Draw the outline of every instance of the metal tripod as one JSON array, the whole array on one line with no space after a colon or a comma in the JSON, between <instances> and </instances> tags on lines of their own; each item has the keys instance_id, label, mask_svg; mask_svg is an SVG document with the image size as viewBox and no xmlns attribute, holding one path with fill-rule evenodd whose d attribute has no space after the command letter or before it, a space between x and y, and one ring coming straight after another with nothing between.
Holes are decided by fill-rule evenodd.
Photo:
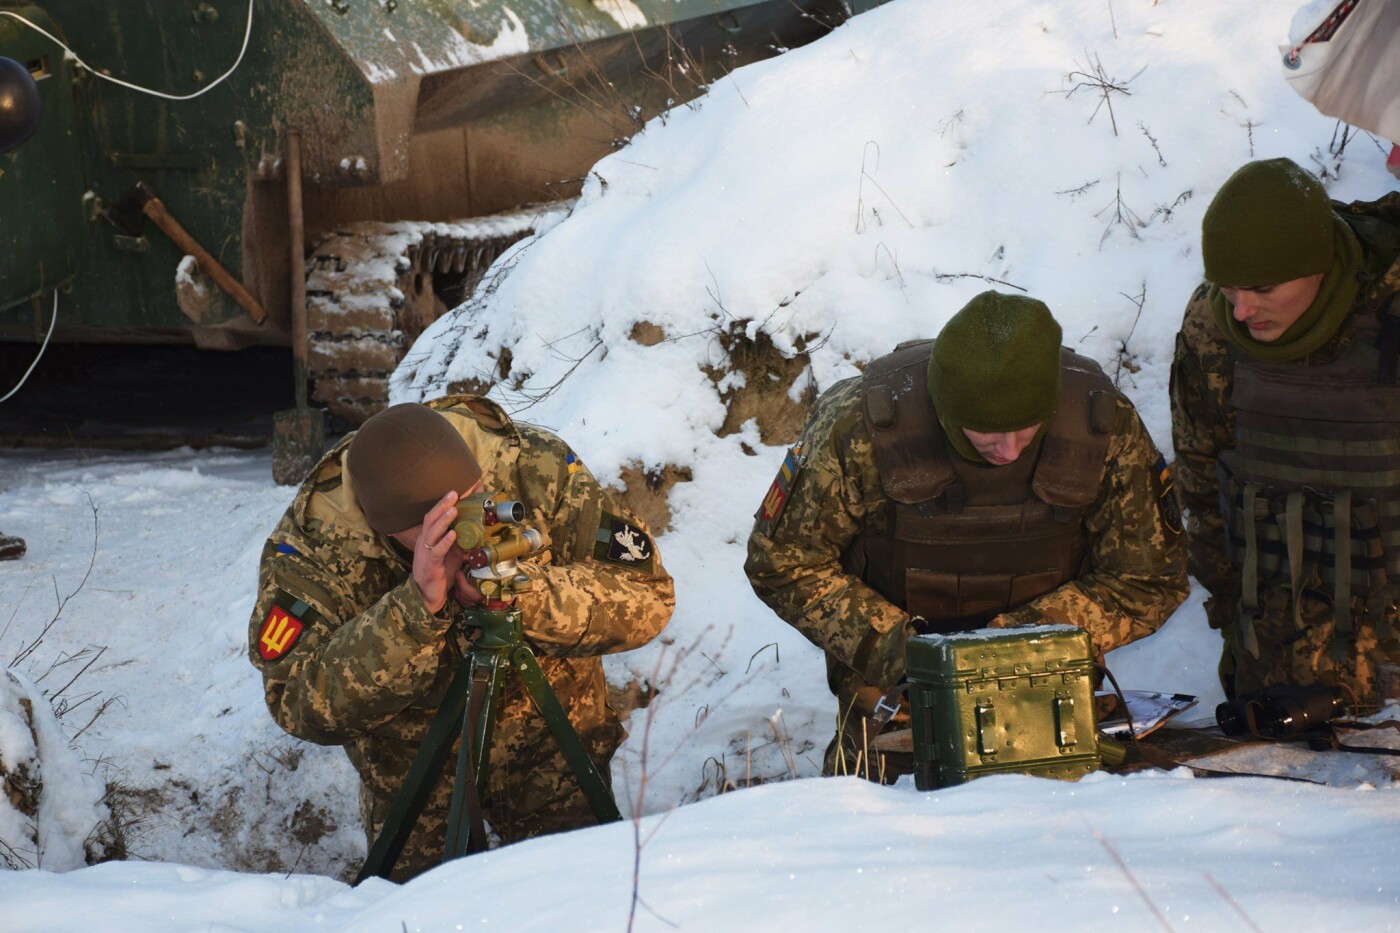
<instances>
[{"instance_id":1,"label":"metal tripod","mask_svg":"<svg viewBox=\"0 0 1400 933\"><path fill-rule=\"evenodd\" d=\"M621 820L616 803L543 673L529 643L524 640L521 610L496 597L480 608L466 610L462 625L481 632L454 677L355 883L370 877L388 877L444 768L453 745L460 739L443 862L488 848L481 802L487 783L490 751L502 694L505 670L515 669L568 762L599 823ZM514 578L516 592L529 582L523 576Z\"/></svg>"}]
</instances>

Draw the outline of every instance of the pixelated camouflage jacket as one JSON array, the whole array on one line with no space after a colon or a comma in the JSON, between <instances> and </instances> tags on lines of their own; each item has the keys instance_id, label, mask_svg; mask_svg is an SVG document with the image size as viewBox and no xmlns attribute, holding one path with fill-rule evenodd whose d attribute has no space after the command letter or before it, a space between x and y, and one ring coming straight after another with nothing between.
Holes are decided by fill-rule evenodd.
<instances>
[{"instance_id":1,"label":"pixelated camouflage jacket","mask_svg":"<svg viewBox=\"0 0 1400 933\"><path fill-rule=\"evenodd\" d=\"M1238 572L1229 557L1216 468L1221 453L1235 447L1235 413L1229 402L1234 382L1234 362L1227 339L1215 322L1209 302L1209 284L1202 284L1191 294L1176 341L1170 381L1172 432L1178 482L1186 515L1189 571L1212 596L1206 602L1207 617L1212 628L1222 629L1234 623L1241 589ZM1375 313L1375 300L1363 287L1349 319L1324 345L1297 363L1302 366L1335 359L1354 337L1356 314ZM1385 271L1395 257L1376 255L1375 234L1363 228L1361 233L1369 276ZM1391 267L1390 276L1400 275L1400 268ZM1393 197L1400 212L1400 192Z\"/></svg>"},{"instance_id":2,"label":"pixelated camouflage jacket","mask_svg":"<svg viewBox=\"0 0 1400 933\"><path fill-rule=\"evenodd\" d=\"M911 632L907 613L841 566L841 555L864 529L878 535L887 524L890 503L882 488L869 432L861 409L861 377L834 384L813 406L800 442L806 461L790 490L788 501L770 535L757 522L749 540L745 569L756 594L781 617L827 653L832 689L840 695L864 685L889 688L903 675L905 641ZM1152 633L1169 617L1188 592L1181 534L1170 527L1159 506L1159 454L1130 403L1118 396L1114 426L1098 496L1083 518L1090 545L1087 571L1081 577L992 620L992 627L1052 621L1079 625L1089 632L1098 654Z\"/></svg>"},{"instance_id":3,"label":"pixelated camouflage jacket","mask_svg":"<svg viewBox=\"0 0 1400 933\"><path fill-rule=\"evenodd\" d=\"M411 576L411 555L369 528L342 466L349 436L314 468L263 548L258 596L250 624L250 658L263 674L267 705L275 721L290 734L320 744L343 744L364 782L362 800L368 830L382 817L458 665L465 644L452 632L452 600L440 616L429 613ZM529 523L547 535L549 549L519 565L534 583L518 600L527 636L540 654L542 669L603 773L622 733L609 704L600 655L640 647L666 625L674 606L674 586L641 522L604 490L561 440L538 427L512 422L495 403L467 395L431 401L458 429L483 466L485 489L524 502ZM491 784L498 799L510 796L510 784L531 769L563 765L563 761L511 762L510 749L540 747L548 732L519 685L508 683L493 748ZM303 629L281 656L265 659L268 620L275 612L290 615ZM621 533L631 550L610 540Z\"/></svg>"}]
</instances>

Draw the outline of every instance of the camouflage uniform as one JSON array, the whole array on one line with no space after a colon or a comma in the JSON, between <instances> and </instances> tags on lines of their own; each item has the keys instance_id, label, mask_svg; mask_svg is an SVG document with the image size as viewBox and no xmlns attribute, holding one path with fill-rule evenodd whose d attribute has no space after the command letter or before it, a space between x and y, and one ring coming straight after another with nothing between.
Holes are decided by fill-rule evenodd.
<instances>
[{"instance_id":1,"label":"camouflage uniform","mask_svg":"<svg viewBox=\"0 0 1400 933\"><path fill-rule=\"evenodd\" d=\"M1171 378L1172 429L1183 503L1187 510L1189 572L1211 593L1205 604L1208 625L1222 632L1221 678L1229 694L1245 693L1276 682L1343 685L1361 700L1374 694L1376 663L1400 663L1400 641L1396 637L1397 612L1393 603L1380 616L1367 613L1355 618L1354 639L1337 639L1330 591L1314 570L1303 582L1298 608L1302 629L1295 624L1289 582L1261 588L1261 612L1253 622L1259 645L1258 659L1235 647L1242 589L1239 569L1231 562L1216 466L1221 454L1235 447L1236 414L1230 403L1235 363L1227 341L1211 314L1207 285L1201 285L1189 301L1177 340ZM1359 315L1369 314L1367 289L1362 290L1350 318L1323 346L1295 364L1304 367L1336 359L1352 341Z\"/></svg>"},{"instance_id":2,"label":"camouflage uniform","mask_svg":"<svg viewBox=\"0 0 1400 933\"><path fill-rule=\"evenodd\" d=\"M266 701L274 719L289 733L315 743L342 745L361 776L361 817L373 841L467 646L452 625L453 600L440 616L429 613L411 576L412 556L390 539L372 531L358 505L343 465L348 437L315 467L263 548L258 599L250 622L250 658L264 676ZM486 489L526 504L527 522L545 534L549 549L521 565L535 586L518 598L527 636L541 655L541 667L602 775L624 733L609 703L600 655L643 646L666 625L674 604L673 585L641 523L603 489L560 439L539 428L511 421L494 402L456 395L429 403L451 421L480 462ZM593 823L593 815L571 771L517 678L508 676L491 755L489 785L483 804L492 829L506 842ZM438 783L398 863L395 879L408 878L440 862L451 791L451 767ZM265 624L274 612L288 613L305 626L289 649L268 661ZM620 531L633 548L623 551L611 541Z\"/></svg>"},{"instance_id":3,"label":"camouflage uniform","mask_svg":"<svg viewBox=\"0 0 1400 933\"><path fill-rule=\"evenodd\" d=\"M909 615L900 606L843 568L842 556L861 533L879 534L888 524L890 507L875 460L871 436L862 411L862 378L856 377L835 384L816 401L799 443L806 460L792 485L784 509L769 535L760 521L749 538L746 571L757 595L776 613L826 652L829 684L839 703L838 740L849 727L850 710L868 711L870 692L890 688L903 676L905 641L914 631ZM1162 459L1128 400L1115 395L1112 432L1097 499L1084 515L1089 547L1087 566L1081 577L992 619L991 627L1054 622L1085 627L1100 654L1154 632L1188 593L1180 528L1172 528L1174 500L1160 478ZM836 740L828 750L827 772L833 771Z\"/></svg>"}]
</instances>

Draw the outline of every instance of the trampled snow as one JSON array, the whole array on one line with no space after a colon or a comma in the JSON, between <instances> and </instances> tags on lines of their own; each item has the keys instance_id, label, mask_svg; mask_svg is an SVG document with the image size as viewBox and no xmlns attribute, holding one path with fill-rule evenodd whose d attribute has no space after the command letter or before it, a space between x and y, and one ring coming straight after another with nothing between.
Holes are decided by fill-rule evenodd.
<instances>
[{"instance_id":1,"label":"trampled snow","mask_svg":"<svg viewBox=\"0 0 1400 933\"><path fill-rule=\"evenodd\" d=\"M1166 388L1175 327L1200 274L1198 220L1220 182L1247 159L1286 155L1321 173L1336 199L1375 197L1394 188L1380 146L1362 133L1335 154L1334 124L1296 97L1280 77L1276 46L1287 40L1294 5L1257 0L951 4L897 0L804 49L733 73L695 108L680 108L596 168L578 205L503 259L490 296L445 318L417 344L395 390L406 399L497 368L503 348L525 383L495 390L501 402L564 436L603 482L617 482L627 467L690 469L671 493L672 528L658 543L678 586L678 611L663 640L606 662L613 681L660 684L650 709L634 714L613 771L623 811L644 813L639 928L823 928L871 920L991 929L1013 926L1383 929L1400 925L1400 869L1392 855L1400 814L1389 769L1357 770L1355 759L1321 766L1332 787L1256 779L1198 780L1179 772L1054 782L1003 776L929 794L847 780L813 780L835 716L820 653L753 598L740 568L751 517L784 453L751 421L718 438L726 409L718 393L743 381L725 347L734 335L811 353L810 384L819 391L905 339L931 336L970 296L987 287L1022 288L1051 305L1071 346L1100 360L1138 406L1159 447L1170 448ZM0 872L0 926L9 929L452 929L489 922L521 929L625 926L632 891L633 823L516 845L447 866L406 885L343 885L363 853L354 774L340 750L297 743L270 721L245 645L260 546L291 496L271 483L268 454L175 452L158 455L0 453L0 529L29 539L29 556L0 566L0 658L9 661L63 610L20 672L51 693L106 647L69 692L62 726L75 742L87 768L137 801L131 861L72 871ZM1198 590L1159 634L1109 656L1123 687L1196 693L1213 708L1216 637L1205 629ZM54 803L70 816L93 806L77 788ZM665 338L648 346L630 337L645 322ZM645 797L639 755L651 713ZM1092 87L1098 69L1120 92ZM763 784L714 797L719 786Z\"/></svg>"}]
</instances>

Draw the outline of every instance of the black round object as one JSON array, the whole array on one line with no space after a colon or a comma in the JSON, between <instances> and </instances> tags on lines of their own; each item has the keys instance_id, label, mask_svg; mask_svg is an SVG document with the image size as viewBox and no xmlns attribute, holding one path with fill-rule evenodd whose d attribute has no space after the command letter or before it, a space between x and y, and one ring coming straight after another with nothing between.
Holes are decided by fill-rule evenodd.
<instances>
[{"instance_id":1,"label":"black round object","mask_svg":"<svg viewBox=\"0 0 1400 933\"><path fill-rule=\"evenodd\" d=\"M19 146L32 136L39 124L42 110L40 94L36 83L29 71L23 64L10 58L0 57L0 154Z\"/></svg>"}]
</instances>

